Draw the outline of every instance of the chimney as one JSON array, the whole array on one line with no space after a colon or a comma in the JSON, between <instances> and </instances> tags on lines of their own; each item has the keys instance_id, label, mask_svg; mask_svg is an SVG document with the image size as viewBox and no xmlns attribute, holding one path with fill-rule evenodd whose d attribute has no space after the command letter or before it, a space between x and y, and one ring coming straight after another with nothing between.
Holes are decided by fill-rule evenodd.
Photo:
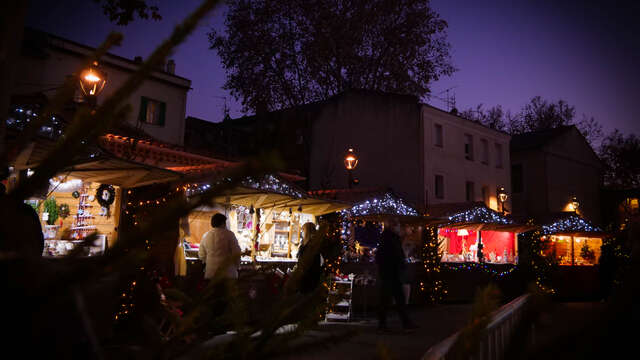
<instances>
[{"instance_id":1,"label":"chimney","mask_svg":"<svg viewBox=\"0 0 640 360\"><path fill-rule=\"evenodd\" d=\"M166 72L173 75L175 74L175 62L173 59L169 59L166 66Z\"/></svg>"},{"instance_id":2,"label":"chimney","mask_svg":"<svg viewBox=\"0 0 640 360\"><path fill-rule=\"evenodd\" d=\"M134 62L137 64L141 64L142 62L142 57L140 56L135 56L134 58Z\"/></svg>"}]
</instances>

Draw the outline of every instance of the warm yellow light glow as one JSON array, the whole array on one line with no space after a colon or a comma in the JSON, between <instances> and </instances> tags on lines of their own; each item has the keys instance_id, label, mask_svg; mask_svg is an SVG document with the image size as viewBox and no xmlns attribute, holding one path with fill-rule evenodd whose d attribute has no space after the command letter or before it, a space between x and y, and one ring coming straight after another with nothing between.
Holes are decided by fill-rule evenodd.
<instances>
[{"instance_id":1,"label":"warm yellow light glow","mask_svg":"<svg viewBox=\"0 0 640 360\"><path fill-rule=\"evenodd\" d=\"M102 79L93 73L94 72L89 71L89 73L84 76L85 80L92 82L97 82L101 80Z\"/></svg>"},{"instance_id":2,"label":"warm yellow light glow","mask_svg":"<svg viewBox=\"0 0 640 360\"><path fill-rule=\"evenodd\" d=\"M465 229L460 229L457 231L457 235L460 236L468 236L469 234L467 230Z\"/></svg>"},{"instance_id":3,"label":"warm yellow light glow","mask_svg":"<svg viewBox=\"0 0 640 360\"><path fill-rule=\"evenodd\" d=\"M352 148L349 148L347 154L344 159L344 163L347 170L351 170L355 169L358 163L358 159Z\"/></svg>"}]
</instances>

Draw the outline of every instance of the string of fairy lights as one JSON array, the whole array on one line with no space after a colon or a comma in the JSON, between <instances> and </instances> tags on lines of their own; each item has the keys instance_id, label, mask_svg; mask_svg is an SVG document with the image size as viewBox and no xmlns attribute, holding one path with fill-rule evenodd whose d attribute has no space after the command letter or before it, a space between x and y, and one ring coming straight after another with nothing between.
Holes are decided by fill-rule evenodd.
<instances>
[{"instance_id":1,"label":"string of fairy lights","mask_svg":"<svg viewBox=\"0 0 640 360\"><path fill-rule=\"evenodd\" d=\"M449 263L443 265L446 269L454 272L463 271L481 271L490 275L497 278L501 278L511 274L516 270L516 265L511 265L508 269L500 271L489 265L485 263L475 263L459 263L455 264Z\"/></svg>"},{"instance_id":2,"label":"string of fairy lights","mask_svg":"<svg viewBox=\"0 0 640 360\"><path fill-rule=\"evenodd\" d=\"M591 224L578 215L572 214L564 218L557 220L550 224L542 225L541 227L543 235L547 235L556 233L567 232L598 232L603 231L599 228Z\"/></svg>"},{"instance_id":3,"label":"string of fairy lights","mask_svg":"<svg viewBox=\"0 0 640 360\"><path fill-rule=\"evenodd\" d=\"M468 223L472 222L483 223L512 224L513 224L513 220L501 215L497 212L483 206L478 206L473 208L456 214L448 217L449 223Z\"/></svg>"},{"instance_id":4,"label":"string of fairy lights","mask_svg":"<svg viewBox=\"0 0 640 360\"><path fill-rule=\"evenodd\" d=\"M424 277L420 282L420 288L421 292L426 293L427 299L431 304L439 303L447 293L447 290L440 274L442 268L439 253L439 247L437 235L437 226L427 226L424 228L423 239L422 257L424 272Z\"/></svg>"},{"instance_id":5,"label":"string of fairy lights","mask_svg":"<svg viewBox=\"0 0 640 360\"><path fill-rule=\"evenodd\" d=\"M390 215L418 216L418 212L399 198L390 193L386 193L381 197L376 197L372 199L361 202L348 209L342 210L341 213L343 216L350 217L371 215L375 214Z\"/></svg>"}]
</instances>

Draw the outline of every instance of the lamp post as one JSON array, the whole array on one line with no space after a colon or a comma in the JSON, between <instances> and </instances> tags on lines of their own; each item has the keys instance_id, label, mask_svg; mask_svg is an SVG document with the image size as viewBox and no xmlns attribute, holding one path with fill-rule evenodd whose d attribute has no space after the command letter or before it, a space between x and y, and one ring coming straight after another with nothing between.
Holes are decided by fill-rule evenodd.
<instances>
[{"instance_id":1,"label":"lamp post","mask_svg":"<svg viewBox=\"0 0 640 360\"><path fill-rule=\"evenodd\" d=\"M580 205L580 204L575 196L572 199L571 203L575 214L578 214L578 208Z\"/></svg>"},{"instance_id":2,"label":"lamp post","mask_svg":"<svg viewBox=\"0 0 640 360\"><path fill-rule=\"evenodd\" d=\"M98 62L94 61L89 68L81 72L79 79L79 86L83 93L85 100L90 107L95 107L97 103L97 96L103 91L107 78L107 74L99 68Z\"/></svg>"},{"instance_id":3,"label":"lamp post","mask_svg":"<svg viewBox=\"0 0 640 360\"><path fill-rule=\"evenodd\" d=\"M497 191L499 202L500 200L501 207L501 211L503 215L505 214L504 205L508 198L508 195L505 190L503 186L499 186Z\"/></svg>"},{"instance_id":4,"label":"lamp post","mask_svg":"<svg viewBox=\"0 0 640 360\"><path fill-rule=\"evenodd\" d=\"M358 158L352 148L349 148L346 155L345 154L344 163L345 167L348 173L348 188L351 189L353 184L356 183L357 185L358 181L358 179L354 180L352 173L358 164Z\"/></svg>"}]
</instances>

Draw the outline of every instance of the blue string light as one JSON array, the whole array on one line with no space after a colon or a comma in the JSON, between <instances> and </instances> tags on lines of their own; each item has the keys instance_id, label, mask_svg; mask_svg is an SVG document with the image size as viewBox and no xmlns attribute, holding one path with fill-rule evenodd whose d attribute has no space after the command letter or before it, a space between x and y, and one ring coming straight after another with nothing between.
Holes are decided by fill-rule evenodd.
<instances>
[{"instance_id":1,"label":"blue string light","mask_svg":"<svg viewBox=\"0 0 640 360\"><path fill-rule=\"evenodd\" d=\"M401 199L394 196L390 193L387 193L380 198L376 197L370 200L364 201L355 205L349 209L343 210L341 211L341 215L348 217L372 215L396 215L417 216L418 212L407 204Z\"/></svg>"},{"instance_id":2,"label":"blue string light","mask_svg":"<svg viewBox=\"0 0 640 360\"><path fill-rule=\"evenodd\" d=\"M592 225L577 215L572 214L567 217L559 220L551 224L546 225L542 225L542 233L546 235L565 232L598 232L603 231L597 227Z\"/></svg>"},{"instance_id":3,"label":"blue string light","mask_svg":"<svg viewBox=\"0 0 640 360\"><path fill-rule=\"evenodd\" d=\"M469 210L458 213L448 217L449 223L488 223L511 224L514 222L494 211L483 206L478 206Z\"/></svg>"}]
</instances>

